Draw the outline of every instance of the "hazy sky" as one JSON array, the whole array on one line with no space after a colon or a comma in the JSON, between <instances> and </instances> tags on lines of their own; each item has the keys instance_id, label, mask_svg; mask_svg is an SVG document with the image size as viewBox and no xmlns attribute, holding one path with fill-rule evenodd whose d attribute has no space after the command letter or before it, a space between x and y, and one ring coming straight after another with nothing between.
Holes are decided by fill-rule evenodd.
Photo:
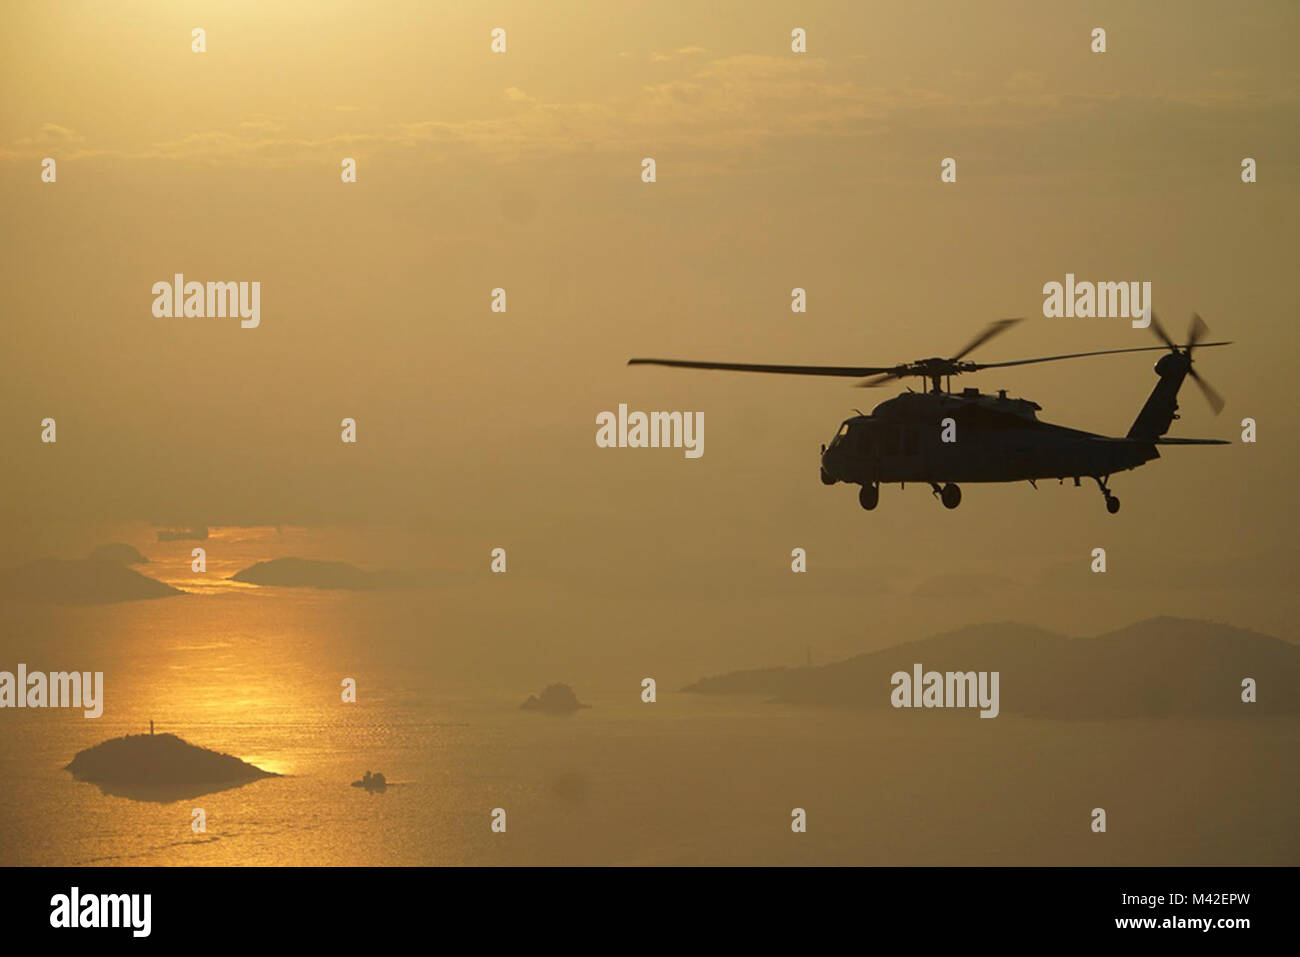
<instances>
[{"instance_id":1,"label":"hazy sky","mask_svg":"<svg viewBox=\"0 0 1300 957\"><path fill-rule=\"evenodd\" d=\"M486 573L488 548L505 545L535 614L562 609L545 627L618 641L625 630L670 633L674 642L732 634L730 666L801 658L803 645L844 653L974 619L1011 618L1085 631L1163 612L1218 617L1290 636L1296 454L1291 369L1300 339L1294 272L1300 205L1300 85L1294 48L1300 11L1294 3L934 4L645 3L7 3L0 14L1 418L3 563L65 549L119 522L373 526L393 564ZM1194 309L1233 347L1203 352L1197 366L1228 400L1218 419L1189 385L1172 435L1238 439L1243 416L1259 421L1257 445L1165 450L1162 460L1111 480L1124 511L1109 517L1095 487L966 486L962 508L949 513L922 487L884 488L877 511L862 513L851 488L819 485L816 453L846 415L891 396L837 381L625 367L633 354L766 362L885 364L952 352L992 318L1031 317L977 355L984 361L1155 343L1124 320L1042 318L1042 286L1070 272L1082 279L1151 281L1157 313L1178 334ZM1154 353L989 372L959 383L1031 397L1047 420L1122 436L1154 383ZM618 407L703 411L706 454L595 447L595 414ZM243 330L236 319L155 319L151 285L178 272L198 281L260 281L261 327ZM468 617L486 598L481 582L456 597ZM1108 576L1087 572L1091 548L1109 549ZM808 548L809 574L789 573L792 547ZM808 289L808 314L790 313L792 287ZM958 183L940 184L939 161L957 158ZM342 417L358 420L357 445L339 442ZM39 442L43 417L57 418L58 444ZM807 29L808 53L790 53L791 28ZM491 28L507 29L507 54L490 53ZM340 161L357 158L358 183L340 183ZM1089 52L1094 26L1108 30L1108 53ZM40 182L44 156L58 160L57 184ZM489 311L492 288L507 289L508 312ZM1258 160L1258 183L1239 180L1245 156ZM192 28L207 30L207 53L191 53ZM640 182L645 156L657 159L657 183Z\"/></svg>"}]
</instances>

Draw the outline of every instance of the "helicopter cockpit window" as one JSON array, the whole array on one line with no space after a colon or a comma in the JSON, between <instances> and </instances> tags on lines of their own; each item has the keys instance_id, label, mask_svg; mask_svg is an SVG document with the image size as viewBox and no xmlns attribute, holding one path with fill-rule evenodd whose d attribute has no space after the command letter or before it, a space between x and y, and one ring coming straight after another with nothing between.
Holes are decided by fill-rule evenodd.
<instances>
[{"instance_id":1,"label":"helicopter cockpit window","mask_svg":"<svg viewBox=\"0 0 1300 957\"><path fill-rule=\"evenodd\" d=\"M850 427L848 423L844 423L841 427L837 434L838 437L843 437L847 435Z\"/></svg>"}]
</instances>

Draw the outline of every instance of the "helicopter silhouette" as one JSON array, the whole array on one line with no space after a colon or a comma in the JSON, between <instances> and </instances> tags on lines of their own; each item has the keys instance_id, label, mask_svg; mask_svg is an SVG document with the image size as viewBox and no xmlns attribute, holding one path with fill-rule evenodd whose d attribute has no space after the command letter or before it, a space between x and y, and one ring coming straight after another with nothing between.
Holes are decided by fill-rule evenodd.
<instances>
[{"instance_id":1,"label":"helicopter silhouette","mask_svg":"<svg viewBox=\"0 0 1300 957\"><path fill-rule=\"evenodd\" d=\"M971 362L964 357L1022 319L995 320L952 357L921 359L892 366L859 367L753 364L646 358L630 358L628 365L656 365L685 368L861 378L858 387L874 387L913 376L929 381L928 392L906 391L877 405L870 414L859 414L845 420L828 446L822 445L820 475L823 484L860 484L859 502L866 511L877 507L881 484L928 483L948 510L961 503L960 483L999 483L1028 481L1035 489L1037 480L1072 478L1076 487L1084 477L1096 480L1110 514L1118 513L1120 502L1107 486L1111 474L1132 469L1160 457L1157 445L1227 445L1225 440L1164 437L1178 414L1177 394L1185 378L1192 377L1216 414L1224 407L1223 399L1193 368L1194 349L1227 345L1231 342L1202 342L1208 328L1200 316L1193 313L1186 344L1175 344L1153 314L1151 328L1164 345L1095 351L989 363ZM972 388L949 392L950 377L986 369L1133 352L1166 350L1154 367L1159 380L1124 437L1112 437L1039 421L1040 405L1027 399L1008 397L1005 389L989 395Z\"/></svg>"}]
</instances>

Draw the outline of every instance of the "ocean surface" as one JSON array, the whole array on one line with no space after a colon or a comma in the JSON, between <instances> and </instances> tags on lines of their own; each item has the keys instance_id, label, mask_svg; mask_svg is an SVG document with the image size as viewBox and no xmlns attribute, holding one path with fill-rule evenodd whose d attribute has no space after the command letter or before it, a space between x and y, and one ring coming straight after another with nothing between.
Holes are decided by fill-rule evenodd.
<instances>
[{"instance_id":1,"label":"ocean surface","mask_svg":"<svg viewBox=\"0 0 1300 957\"><path fill-rule=\"evenodd\" d=\"M76 607L20 604L0 605L0 669L104 671L107 703L101 719L85 719L79 710L4 710L0 722L0 865L1000 864L1300 864L1295 787L1300 721L1159 720L1058 722L1004 716L980 721L972 711L935 720L913 711L857 713L767 704L754 698L699 696L663 684L655 704L641 702L640 673L573 685L590 708L563 718L518 710L523 698L567 674L537 675L534 681L442 653L434 595L413 614L411 592L357 593L247 586L222 580L257 550L226 549L227 566L194 576L185 543L168 547L173 558L138 569L193 593L169 599ZM151 718L164 731L284 775L166 805L108 795L62 770L77 752L113 736L146 732ZM379 795L348 786L366 770L382 771L394 786ZM342 678L357 679L358 702L341 703ZM1089 828L1094 807L1108 811L1105 835ZM807 812L807 833L791 832L793 809ZM206 833L191 832L192 808L206 812ZM506 811L506 833L490 829L495 807ZM455 642L472 644L477 636L462 629Z\"/></svg>"}]
</instances>

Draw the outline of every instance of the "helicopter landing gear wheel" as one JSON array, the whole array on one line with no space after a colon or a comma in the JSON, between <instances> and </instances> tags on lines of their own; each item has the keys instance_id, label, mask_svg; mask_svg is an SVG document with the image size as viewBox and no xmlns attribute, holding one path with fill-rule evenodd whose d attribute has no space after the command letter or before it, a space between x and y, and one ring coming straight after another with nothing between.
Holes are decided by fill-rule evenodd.
<instances>
[{"instance_id":1,"label":"helicopter landing gear wheel","mask_svg":"<svg viewBox=\"0 0 1300 957\"><path fill-rule=\"evenodd\" d=\"M877 507L879 500L879 487L874 484L864 484L861 488L859 495L859 501L862 508L869 511L873 510Z\"/></svg>"},{"instance_id":2,"label":"helicopter landing gear wheel","mask_svg":"<svg viewBox=\"0 0 1300 957\"><path fill-rule=\"evenodd\" d=\"M951 483L944 485L940 493L940 497L943 504L947 509L954 509L958 507L961 501L961 491L958 485Z\"/></svg>"},{"instance_id":3,"label":"helicopter landing gear wheel","mask_svg":"<svg viewBox=\"0 0 1300 957\"><path fill-rule=\"evenodd\" d=\"M1107 485L1109 476L1101 477L1094 476L1093 478L1098 484L1103 496L1108 513L1113 514L1117 513L1120 508L1120 500L1109 489Z\"/></svg>"}]
</instances>

